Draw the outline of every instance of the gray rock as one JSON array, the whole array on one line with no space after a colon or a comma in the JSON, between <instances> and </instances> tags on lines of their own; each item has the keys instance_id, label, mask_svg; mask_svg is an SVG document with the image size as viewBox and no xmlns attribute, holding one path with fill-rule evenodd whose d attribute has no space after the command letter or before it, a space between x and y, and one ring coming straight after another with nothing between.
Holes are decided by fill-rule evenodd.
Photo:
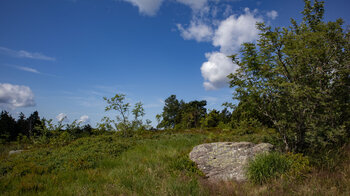
<instances>
[{"instance_id":1,"label":"gray rock","mask_svg":"<svg viewBox=\"0 0 350 196\"><path fill-rule=\"evenodd\" d=\"M272 151L273 145L267 143L255 144L248 142L219 142L217 143L208 143L195 146L189 155L191 160L195 162L200 170L212 181L221 180L231 180L242 181L246 180L246 167L249 160L259 153L267 152Z\"/></svg>"},{"instance_id":2,"label":"gray rock","mask_svg":"<svg viewBox=\"0 0 350 196\"><path fill-rule=\"evenodd\" d=\"M9 150L9 155L18 154L27 150L11 150L10 152Z\"/></svg>"}]
</instances>

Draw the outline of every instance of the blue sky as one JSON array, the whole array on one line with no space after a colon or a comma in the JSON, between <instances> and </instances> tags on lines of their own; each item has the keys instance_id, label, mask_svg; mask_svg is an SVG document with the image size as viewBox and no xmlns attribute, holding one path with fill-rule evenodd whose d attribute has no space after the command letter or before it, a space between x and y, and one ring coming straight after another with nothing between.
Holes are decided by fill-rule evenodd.
<instances>
[{"instance_id":1,"label":"blue sky","mask_svg":"<svg viewBox=\"0 0 350 196\"><path fill-rule=\"evenodd\" d=\"M256 40L258 32L254 27L256 21L263 21L273 26L288 26L290 17L300 20L303 7L303 0L129 0L1 0L0 8L0 107L9 111L16 117L20 111L28 115L37 109L41 117L55 119L61 113L67 116L70 122L81 118L94 125L104 116L113 114L104 112L105 104L102 97L111 97L117 93L125 93L129 103L143 102L146 113L145 119L151 119L155 123L155 115L161 113L164 100L172 94L186 101L207 99L209 108L221 108L222 103L231 100L233 90L228 88L226 76L237 68L225 56L238 52L241 42ZM325 20L335 20L341 16L349 26L350 18L349 10L350 0L325 0Z\"/></svg>"}]
</instances>

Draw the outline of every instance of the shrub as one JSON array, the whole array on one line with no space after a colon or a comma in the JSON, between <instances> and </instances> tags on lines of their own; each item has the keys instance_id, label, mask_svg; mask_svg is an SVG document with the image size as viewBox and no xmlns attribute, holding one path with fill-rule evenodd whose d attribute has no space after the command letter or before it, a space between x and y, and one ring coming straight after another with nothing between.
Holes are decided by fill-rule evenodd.
<instances>
[{"instance_id":1,"label":"shrub","mask_svg":"<svg viewBox=\"0 0 350 196\"><path fill-rule=\"evenodd\" d=\"M286 156L291 162L292 163L289 171L287 172L286 177L296 180L299 180L305 177L305 174L311 171L310 163L308 158L299 153L297 154L292 153L288 153Z\"/></svg>"}]
</instances>

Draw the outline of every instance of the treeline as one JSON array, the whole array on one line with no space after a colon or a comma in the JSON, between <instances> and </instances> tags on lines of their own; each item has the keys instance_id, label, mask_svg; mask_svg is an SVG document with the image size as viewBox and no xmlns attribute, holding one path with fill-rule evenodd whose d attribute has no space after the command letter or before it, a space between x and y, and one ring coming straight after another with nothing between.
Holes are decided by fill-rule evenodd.
<instances>
[{"instance_id":1,"label":"treeline","mask_svg":"<svg viewBox=\"0 0 350 196\"><path fill-rule=\"evenodd\" d=\"M158 123L157 128L174 129L181 129L202 128L227 127L232 120L232 113L226 108L220 111L214 109L209 111L205 107L207 104L206 100L196 101L198 100L191 101L187 103L182 100L179 101L176 97L176 95L172 95L165 100L165 105L162 113L156 116Z\"/></svg>"},{"instance_id":2,"label":"treeline","mask_svg":"<svg viewBox=\"0 0 350 196\"><path fill-rule=\"evenodd\" d=\"M21 112L17 120L10 115L7 111L2 111L0 117L0 143L15 141L22 142L32 142L49 143L51 138L57 138L61 137L63 143L69 141L76 139L80 137L87 136L94 134L99 134L100 131L92 128L89 124L81 126L81 123L74 121L70 124L63 125L61 121L58 124L54 125L51 120L47 120L44 118L40 118L38 111L33 112L28 118Z\"/></svg>"},{"instance_id":3,"label":"treeline","mask_svg":"<svg viewBox=\"0 0 350 196\"><path fill-rule=\"evenodd\" d=\"M106 116L101 119L96 128L92 128L89 124L83 126L76 120L69 124L63 124L63 120L54 125L53 119L49 120L40 117L37 111L33 112L28 118L22 113L18 116L17 120L6 111L2 111L0 117L0 142L20 141L19 142L27 140L32 141L40 141L42 143L49 142L50 138L65 137L70 140L89 135L115 131L124 136L132 136L135 132L140 131L172 129L178 130L183 129L202 129L218 127L224 129L229 129L234 128L236 124L233 117L236 116L226 108L221 111L215 110L209 110L206 108L207 100L185 102L184 100L178 100L175 95L169 96L165 101L162 113L156 116L158 124L155 128L151 126L151 121L146 119L145 123L142 118L145 114L142 103L138 102L131 110L131 104L125 102L125 95L121 94L117 94L110 99L104 98L107 103L105 110L117 113L115 120ZM128 116L131 112L132 117Z\"/></svg>"},{"instance_id":4,"label":"treeline","mask_svg":"<svg viewBox=\"0 0 350 196\"><path fill-rule=\"evenodd\" d=\"M184 100L178 100L175 95L169 96L165 101L162 113L156 116L158 123L156 128L152 127L150 120L142 121L145 114L142 102L136 103L132 109L130 103L125 102L125 95L121 94L117 94L111 98L104 98L107 103L105 110L106 112L111 111L116 114L116 118L114 119L104 116L94 129L89 124L83 126L76 120L69 124L63 124L61 120L57 124L53 124L53 120L48 120L40 117L37 111L33 112L28 118L21 112L16 121L7 111L2 111L0 117L0 142L21 141L27 140L34 141L49 142L48 139L59 137L63 133L64 137L70 137L70 140L89 135L115 131L124 136L132 136L136 131L162 130L175 129L173 130L192 129L198 129L217 128L230 130L239 126L237 119L237 111L230 112L227 107L220 111L215 109L211 110L206 109L207 101L205 100L185 102ZM128 116L131 112L132 117Z\"/></svg>"},{"instance_id":5,"label":"treeline","mask_svg":"<svg viewBox=\"0 0 350 196\"><path fill-rule=\"evenodd\" d=\"M0 140L3 141L15 141L20 136L24 136L28 137L28 138L38 134L36 127L41 125L41 120L37 111L33 112L27 119L23 113L20 113L17 120L10 115L7 111L2 111L0 117Z\"/></svg>"},{"instance_id":6,"label":"treeline","mask_svg":"<svg viewBox=\"0 0 350 196\"><path fill-rule=\"evenodd\" d=\"M177 130L186 129L205 129L216 128L229 130L238 129L248 129L253 127L258 128L273 128L273 122L264 116L261 112L257 112L253 107L249 108L245 102L235 105L231 103L223 103L224 109L220 110L215 109L209 110L206 108L207 104L206 100L197 100L186 102L183 100L178 100L176 95L170 95L165 101L162 113L157 115L156 118L158 122L157 129L173 129Z\"/></svg>"}]
</instances>

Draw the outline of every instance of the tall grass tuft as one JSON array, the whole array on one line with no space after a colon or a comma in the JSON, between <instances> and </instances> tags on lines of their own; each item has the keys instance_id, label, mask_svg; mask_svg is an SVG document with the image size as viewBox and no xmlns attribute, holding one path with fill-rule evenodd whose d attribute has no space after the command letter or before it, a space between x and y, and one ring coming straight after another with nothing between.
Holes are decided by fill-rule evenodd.
<instances>
[{"instance_id":1,"label":"tall grass tuft","mask_svg":"<svg viewBox=\"0 0 350 196\"><path fill-rule=\"evenodd\" d=\"M250 181L256 184L262 184L266 182L271 179L278 177L282 174L286 173L287 172L291 169L293 162L286 156L277 152L273 152L271 153L266 153L258 155L249 163L247 170L247 176Z\"/></svg>"}]
</instances>

